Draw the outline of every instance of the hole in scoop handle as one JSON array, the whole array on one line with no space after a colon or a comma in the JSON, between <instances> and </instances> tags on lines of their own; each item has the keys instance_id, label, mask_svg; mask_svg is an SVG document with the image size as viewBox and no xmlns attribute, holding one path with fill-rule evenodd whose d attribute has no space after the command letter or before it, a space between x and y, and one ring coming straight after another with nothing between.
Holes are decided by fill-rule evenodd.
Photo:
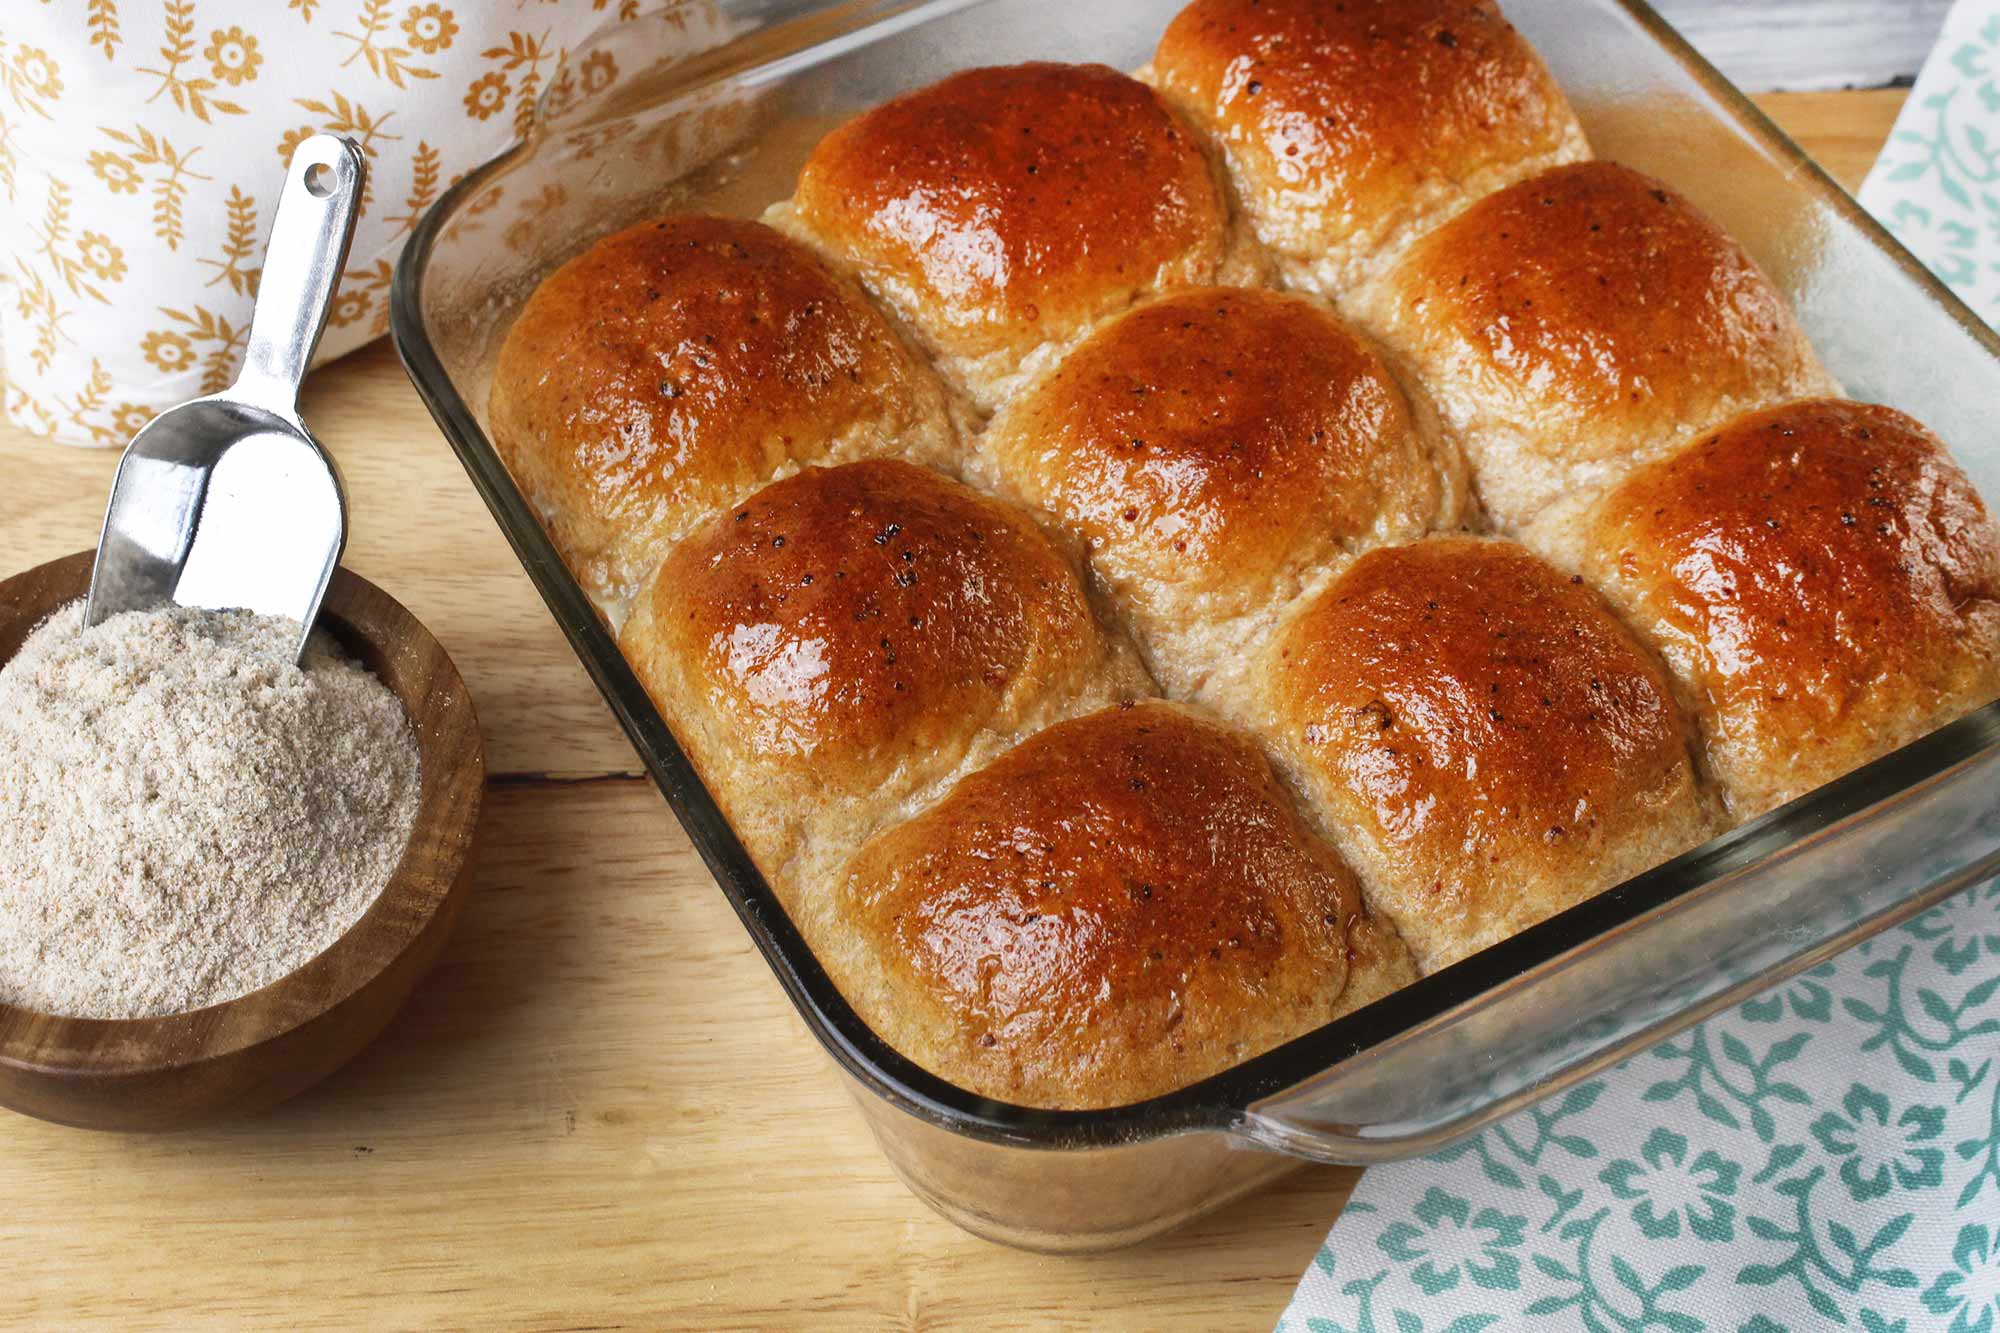
<instances>
[{"instance_id":1,"label":"hole in scoop handle","mask_svg":"<svg viewBox=\"0 0 2000 1333\"><path fill-rule=\"evenodd\" d=\"M272 221L242 371L229 395L286 415L294 413L299 383L324 327L351 243L365 172L363 153L350 139L318 133L296 147Z\"/></svg>"}]
</instances>

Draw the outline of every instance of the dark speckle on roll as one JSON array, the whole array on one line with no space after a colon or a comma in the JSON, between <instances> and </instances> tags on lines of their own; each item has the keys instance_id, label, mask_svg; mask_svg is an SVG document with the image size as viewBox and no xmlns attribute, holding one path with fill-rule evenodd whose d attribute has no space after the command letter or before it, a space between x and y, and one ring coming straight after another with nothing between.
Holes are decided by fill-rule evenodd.
<instances>
[{"instance_id":1,"label":"dark speckle on roll","mask_svg":"<svg viewBox=\"0 0 2000 1333\"><path fill-rule=\"evenodd\" d=\"M1383 281L1366 319L1431 392L1471 463L1480 498L1502 525L1524 525L1559 498L1598 487L1740 411L1827 390L1831 385L1778 289L1738 244L1684 199L1643 174L1606 161L1559 168L1489 196L1417 243Z\"/></svg>"},{"instance_id":2,"label":"dark speckle on roll","mask_svg":"<svg viewBox=\"0 0 2000 1333\"><path fill-rule=\"evenodd\" d=\"M855 285L802 245L756 222L677 214L607 236L544 280L516 319L499 354L489 410L495 442L531 501L546 515L554 542L590 593L609 606L633 595L674 538L797 463L881 454L952 466L957 445L940 383Z\"/></svg>"},{"instance_id":3,"label":"dark speckle on roll","mask_svg":"<svg viewBox=\"0 0 2000 1333\"><path fill-rule=\"evenodd\" d=\"M1577 119L1539 57L1487 0L1194 0L1171 22L1145 75L1221 145L1260 240L1278 257L1289 281L1342 302L1381 271L1410 240L1490 191L1558 164L1589 156Z\"/></svg>"},{"instance_id":4,"label":"dark speckle on roll","mask_svg":"<svg viewBox=\"0 0 2000 1333\"><path fill-rule=\"evenodd\" d=\"M2000 532L1966 477L1928 430L1892 408L1834 400L1807 400L1740 417L1674 455L1637 472L1602 500L1578 532L1579 561L1680 675L1706 742L1706 758L1735 817L1749 818L1810 790L2000 695Z\"/></svg>"},{"instance_id":5,"label":"dark speckle on roll","mask_svg":"<svg viewBox=\"0 0 2000 1333\"><path fill-rule=\"evenodd\" d=\"M1352 873L1301 821L1265 759L1248 737L1179 706L1148 702L1059 723L964 779L937 805L863 847L840 890L854 938L828 958L836 980L867 1021L919 1064L982 1095L1030 1106L1069 1108L1116 1105L1171 1091L1312 1029L1414 977L1399 940L1364 910Z\"/></svg>"},{"instance_id":6,"label":"dark speckle on roll","mask_svg":"<svg viewBox=\"0 0 2000 1333\"><path fill-rule=\"evenodd\" d=\"M1374 903L1396 922L1422 970L1434 970L1535 923L1703 840L1715 824L1698 790L1681 717L1665 673L1598 597L1514 543L1449 536L1376 551L1362 557L1286 624L1257 674L1266 696L1258 716L1328 820Z\"/></svg>"},{"instance_id":7,"label":"dark speckle on roll","mask_svg":"<svg viewBox=\"0 0 2000 1333\"><path fill-rule=\"evenodd\" d=\"M788 218L805 234L853 266L939 356L943 368L984 409L993 409L1021 371L1086 331L1093 322L1153 293L1251 274L1232 249L1227 189L1194 132L1150 88L1106 66L1033 63L966 71L865 112L821 140L802 170Z\"/></svg>"}]
</instances>

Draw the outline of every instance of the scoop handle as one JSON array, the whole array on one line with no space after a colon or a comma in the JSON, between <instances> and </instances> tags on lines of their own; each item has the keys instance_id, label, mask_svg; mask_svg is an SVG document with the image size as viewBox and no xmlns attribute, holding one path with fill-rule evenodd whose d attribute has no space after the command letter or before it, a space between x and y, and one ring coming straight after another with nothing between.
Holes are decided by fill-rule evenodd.
<instances>
[{"instance_id":1,"label":"scoop handle","mask_svg":"<svg viewBox=\"0 0 2000 1333\"><path fill-rule=\"evenodd\" d=\"M296 147L273 216L243 363L235 387L226 394L288 416L294 415L299 385L326 322L352 239L366 168L362 151L351 139L321 133L307 138Z\"/></svg>"}]
</instances>

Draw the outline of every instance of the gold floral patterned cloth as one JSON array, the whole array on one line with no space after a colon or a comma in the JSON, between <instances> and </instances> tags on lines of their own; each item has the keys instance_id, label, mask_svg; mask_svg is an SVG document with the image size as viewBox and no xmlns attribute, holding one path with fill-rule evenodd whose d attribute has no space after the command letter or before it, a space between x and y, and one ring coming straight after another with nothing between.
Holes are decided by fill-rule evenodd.
<instances>
[{"instance_id":1,"label":"gold floral patterned cloth","mask_svg":"<svg viewBox=\"0 0 2000 1333\"><path fill-rule=\"evenodd\" d=\"M272 207L294 144L316 131L344 133L361 145L370 169L356 236L318 359L339 356L387 330L389 281L400 247L442 189L522 135L537 115L558 112L621 79L619 44L585 45L606 24L661 23L663 44L696 50L722 40L722 22L711 5L662 0L7 0L0 8L0 352L6 417L25 429L76 444L119 445L163 407L228 385L241 354Z\"/></svg>"}]
</instances>

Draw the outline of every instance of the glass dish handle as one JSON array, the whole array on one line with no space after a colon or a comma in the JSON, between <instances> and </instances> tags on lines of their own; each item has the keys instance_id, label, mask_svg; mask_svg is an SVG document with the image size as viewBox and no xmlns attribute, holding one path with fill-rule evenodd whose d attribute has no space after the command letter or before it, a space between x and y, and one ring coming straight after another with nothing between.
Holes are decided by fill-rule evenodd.
<instances>
[{"instance_id":1,"label":"glass dish handle","mask_svg":"<svg viewBox=\"0 0 2000 1333\"><path fill-rule=\"evenodd\" d=\"M1552 1095L1757 992L1823 961L1876 931L1905 921L2000 871L2000 704L1993 704L1835 783L1831 808L1782 808L1693 858L1717 861L1713 882L1537 967L1500 980L1486 1003L1457 1006L1425 1025L1357 1054L1317 1077L1249 1105L1232 1129L1254 1146L1318 1162L1366 1164L1429 1152L1536 1100ZM1419 983L1479 993L1505 967L1512 940ZM1661 867L1571 911L1602 912L1612 897L1646 893L1654 881L1687 871Z\"/></svg>"}]
</instances>

